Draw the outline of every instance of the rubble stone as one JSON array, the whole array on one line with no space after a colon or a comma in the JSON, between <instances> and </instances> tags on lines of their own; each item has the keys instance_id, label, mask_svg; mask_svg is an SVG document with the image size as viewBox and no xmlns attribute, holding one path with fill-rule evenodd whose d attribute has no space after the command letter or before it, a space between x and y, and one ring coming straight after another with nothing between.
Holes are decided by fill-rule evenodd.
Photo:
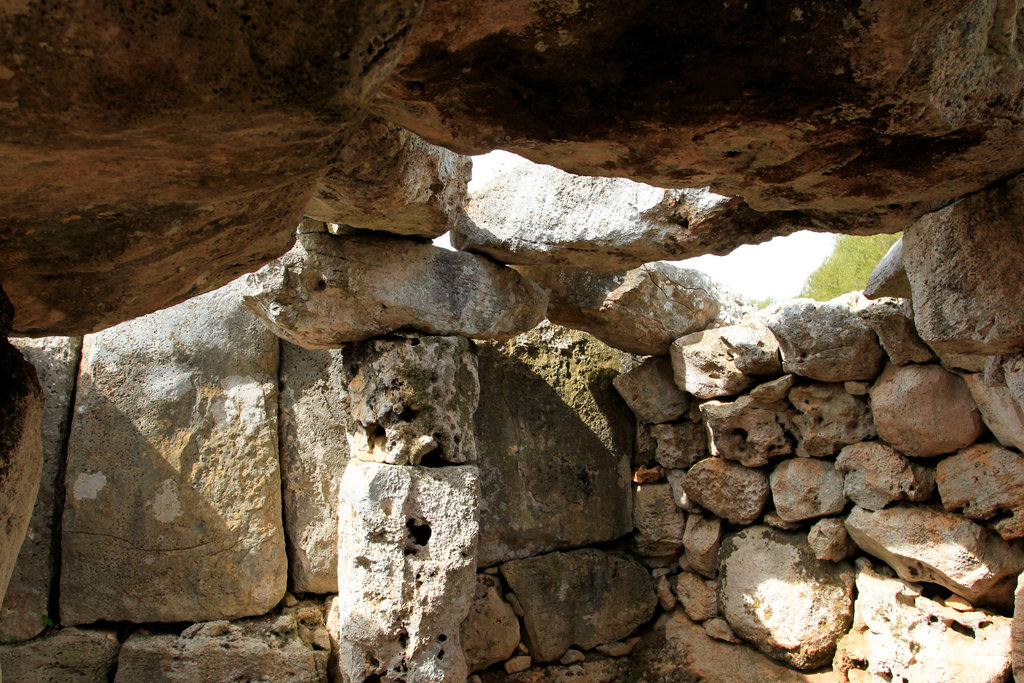
<instances>
[{"instance_id":1,"label":"rubble stone","mask_svg":"<svg viewBox=\"0 0 1024 683\"><path fill-rule=\"evenodd\" d=\"M849 445L843 448L836 460L836 469L842 474L845 496L860 506L870 510L879 510L898 500L925 501L934 493L934 479L926 468L910 461L888 445L878 442L865 442Z\"/></svg>"},{"instance_id":2,"label":"rubble stone","mask_svg":"<svg viewBox=\"0 0 1024 683\"><path fill-rule=\"evenodd\" d=\"M717 600L717 582L702 577L694 573L683 571L675 577L675 592L688 617L694 621L699 622L719 616Z\"/></svg>"},{"instance_id":3,"label":"rubble stone","mask_svg":"<svg viewBox=\"0 0 1024 683\"><path fill-rule=\"evenodd\" d=\"M845 507L846 501L843 492L843 479L831 462L821 460L804 458L794 458L783 461L775 467L770 476L770 483L776 511L784 521L794 522L841 513Z\"/></svg>"},{"instance_id":4,"label":"rubble stone","mask_svg":"<svg viewBox=\"0 0 1024 683\"><path fill-rule=\"evenodd\" d=\"M670 422L679 418L686 412L690 402L689 397L674 384L671 362L668 357L660 356L647 359L635 368L616 377L613 381L614 386L636 416L642 421L655 424Z\"/></svg>"},{"instance_id":5,"label":"rubble stone","mask_svg":"<svg viewBox=\"0 0 1024 683\"><path fill-rule=\"evenodd\" d=\"M892 363L898 365L905 365L909 363L926 363L936 360L935 353L921 340L914 325L912 305L910 299L896 299L887 297L878 299L858 312L879 337L879 341Z\"/></svg>"},{"instance_id":6,"label":"rubble stone","mask_svg":"<svg viewBox=\"0 0 1024 683\"><path fill-rule=\"evenodd\" d=\"M686 420L680 422L650 425L647 430L655 442L654 459L663 467L680 469L689 467L708 454L707 432L703 424Z\"/></svg>"},{"instance_id":7,"label":"rubble stone","mask_svg":"<svg viewBox=\"0 0 1024 683\"><path fill-rule=\"evenodd\" d=\"M474 597L468 615L461 625L460 638L469 671L477 671L506 660L511 657L520 641L520 625L515 613L510 605L501 598L501 583L497 578L483 574L477 574Z\"/></svg>"},{"instance_id":8,"label":"rubble stone","mask_svg":"<svg viewBox=\"0 0 1024 683\"><path fill-rule=\"evenodd\" d=\"M886 297L896 297L910 299L912 295L903 260L903 242L902 237L890 247L871 273L863 293L866 298L875 299Z\"/></svg>"},{"instance_id":9,"label":"rubble stone","mask_svg":"<svg viewBox=\"0 0 1024 683\"><path fill-rule=\"evenodd\" d=\"M705 399L738 394L757 382L757 375L772 375L782 373L778 342L763 322L755 321L691 333L676 339L670 347L676 383L679 388L700 398Z\"/></svg>"},{"instance_id":10,"label":"rubble stone","mask_svg":"<svg viewBox=\"0 0 1024 683\"><path fill-rule=\"evenodd\" d=\"M683 487L691 499L717 516L739 525L751 524L761 513L769 499L770 493L768 478L764 473L721 458L711 457L700 461L689 470Z\"/></svg>"},{"instance_id":11,"label":"rubble stone","mask_svg":"<svg viewBox=\"0 0 1024 683\"><path fill-rule=\"evenodd\" d=\"M980 412L982 420L1002 445L1015 448L1019 451L1024 450L1024 408L1019 400L1014 397L1012 391L1004 385L988 386L983 376L979 374L962 375Z\"/></svg>"},{"instance_id":12,"label":"rubble stone","mask_svg":"<svg viewBox=\"0 0 1024 683\"><path fill-rule=\"evenodd\" d=\"M854 553L856 549L846 530L842 518L826 518L818 521L812 526L808 533L808 543L817 559L838 562L845 559Z\"/></svg>"},{"instance_id":13,"label":"rubble stone","mask_svg":"<svg viewBox=\"0 0 1024 683\"><path fill-rule=\"evenodd\" d=\"M849 394L841 384L814 383L814 384L794 387L787 396L797 412L791 420L800 432L796 448L797 455L804 457L833 457L842 446L867 440L877 436L868 404L866 400Z\"/></svg>"},{"instance_id":14,"label":"rubble stone","mask_svg":"<svg viewBox=\"0 0 1024 683\"><path fill-rule=\"evenodd\" d=\"M638 554L645 556L662 556L673 555L683 546L686 523L686 514L676 505L670 484L646 484L636 487L633 497L633 524L636 530L633 540Z\"/></svg>"},{"instance_id":15,"label":"rubble stone","mask_svg":"<svg viewBox=\"0 0 1024 683\"><path fill-rule=\"evenodd\" d=\"M939 462L936 471L935 479L943 506L947 510L961 510L965 516L972 519L988 520L1001 515L991 526L1005 539L1024 538L1024 458L1018 453L990 444L977 444Z\"/></svg>"},{"instance_id":16,"label":"rubble stone","mask_svg":"<svg viewBox=\"0 0 1024 683\"><path fill-rule=\"evenodd\" d=\"M717 575L719 566L719 553L723 532L721 519L701 514L690 514L687 519L683 540L683 544L690 567L695 571L709 578L713 578Z\"/></svg>"},{"instance_id":17,"label":"rubble stone","mask_svg":"<svg viewBox=\"0 0 1024 683\"><path fill-rule=\"evenodd\" d=\"M786 402L764 403L749 396L741 396L733 401L727 402L712 400L700 404L700 409L709 433L711 454L739 462L749 467L758 467L794 452L796 430L792 420L796 413Z\"/></svg>"}]
</instances>

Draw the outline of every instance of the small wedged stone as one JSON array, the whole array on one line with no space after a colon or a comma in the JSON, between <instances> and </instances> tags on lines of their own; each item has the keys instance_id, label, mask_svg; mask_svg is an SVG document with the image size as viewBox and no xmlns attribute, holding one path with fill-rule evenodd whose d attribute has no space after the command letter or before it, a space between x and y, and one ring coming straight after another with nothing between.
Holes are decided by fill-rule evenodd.
<instances>
[{"instance_id":1,"label":"small wedged stone","mask_svg":"<svg viewBox=\"0 0 1024 683\"><path fill-rule=\"evenodd\" d=\"M788 400L798 412L791 418L799 433L796 454L803 457L832 457L845 445L861 442L877 436L867 400L850 394L842 384L815 383L795 387L788 393Z\"/></svg>"},{"instance_id":2,"label":"small wedged stone","mask_svg":"<svg viewBox=\"0 0 1024 683\"><path fill-rule=\"evenodd\" d=\"M873 418L879 437L902 453L914 457L929 457L952 452L971 444L980 436L984 428L981 418L967 385L961 378L937 365L888 365L870 391Z\"/></svg>"},{"instance_id":3,"label":"small wedged stone","mask_svg":"<svg viewBox=\"0 0 1024 683\"><path fill-rule=\"evenodd\" d=\"M719 567L719 554L723 533L722 522L720 518L697 513L688 515L683 538L683 545L690 568L709 578L713 578L717 575Z\"/></svg>"},{"instance_id":4,"label":"small wedged stone","mask_svg":"<svg viewBox=\"0 0 1024 683\"><path fill-rule=\"evenodd\" d=\"M983 421L1002 445L1015 448L1020 451L1024 450L1024 408L1019 399L1015 398L1012 391L1004 384L989 387L982 374L964 374L963 378L966 382Z\"/></svg>"},{"instance_id":5,"label":"small wedged stone","mask_svg":"<svg viewBox=\"0 0 1024 683\"><path fill-rule=\"evenodd\" d=\"M118 654L121 647L116 631L111 629L83 629L68 627L47 634L39 638L16 644L0 645L0 666L4 680L13 683L20 681L36 683L109 683L118 661Z\"/></svg>"},{"instance_id":6,"label":"small wedged stone","mask_svg":"<svg viewBox=\"0 0 1024 683\"><path fill-rule=\"evenodd\" d=\"M690 469L683 485L686 492L691 499L717 516L739 525L751 524L761 514L770 497L768 477L762 472L718 457L710 457L700 461Z\"/></svg>"},{"instance_id":7,"label":"small wedged stone","mask_svg":"<svg viewBox=\"0 0 1024 683\"><path fill-rule=\"evenodd\" d=\"M670 422L679 418L685 414L690 404L690 398L675 385L671 362L668 357L660 356L647 359L635 368L613 379L613 385L639 420L654 424Z\"/></svg>"},{"instance_id":8,"label":"small wedged stone","mask_svg":"<svg viewBox=\"0 0 1024 683\"><path fill-rule=\"evenodd\" d=\"M582 549L566 552L557 552L521 560L514 560L501 566L501 573L521 602L524 612L525 642L533 659L543 662L557 661L572 644L584 650L626 637L653 615L657 602L654 583L646 569L634 560L592 549Z\"/></svg>"},{"instance_id":9,"label":"small wedged stone","mask_svg":"<svg viewBox=\"0 0 1024 683\"><path fill-rule=\"evenodd\" d=\"M588 332L612 347L640 355L667 355L674 339L705 328L723 313L722 301L731 296L704 273L679 267L665 262L653 262L625 272L602 273L571 267L524 266L517 269L542 286L549 298L547 316L552 322Z\"/></svg>"},{"instance_id":10,"label":"small wedged stone","mask_svg":"<svg viewBox=\"0 0 1024 683\"><path fill-rule=\"evenodd\" d=\"M713 400L701 403L699 407L708 431L711 454L752 467L763 466L771 461L793 453L796 442L797 431L793 423L796 413L789 404L782 401L764 403L747 395L728 402Z\"/></svg>"},{"instance_id":11,"label":"small wedged stone","mask_svg":"<svg viewBox=\"0 0 1024 683\"><path fill-rule=\"evenodd\" d=\"M507 339L535 327L543 318L547 301L542 289L510 269L469 253L455 252L406 239L356 235L342 237L323 233L298 234L295 245L288 253L247 277L242 299L279 337L305 348L337 348L346 342L363 340L402 329L433 335L458 335L479 339Z\"/></svg>"},{"instance_id":12,"label":"small wedged stone","mask_svg":"<svg viewBox=\"0 0 1024 683\"><path fill-rule=\"evenodd\" d=\"M943 506L947 511L960 510L970 519L988 520L1000 515L991 525L1005 539L1024 538L1024 455L990 444L977 444L939 462L936 468L935 479Z\"/></svg>"},{"instance_id":13,"label":"small wedged stone","mask_svg":"<svg viewBox=\"0 0 1024 683\"><path fill-rule=\"evenodd\" d=\"M776 511L781 518L788 522L796 522L841 513L845 507L846 501L843 491L843 478L837 471L832 462L808 458L792 458L779 463L773 470L769 478Z\"/></svg>"},{"instance_id":14,"label":"small wedged stone","mask_svg":"<svg viewBox=\"0 0 1024 683\"><path fill-rule=\"evenodd\" d=\"M475 592L469 613L460 626L460 639L467 663L468 672L477 671L506 660L511 657L520 641L520 625L513 608L501 597L501 584L499 578L477 573Z\"/></svg>"},{"instance_id":15,"label":"small wedged stone","mask_svg":"<svg viewBox=\"0 0 1024 683\"><path fill-rule=\"evenodd\" d=\"M852 620L854 575L852 567L846 563L822 562L815 557L805 537L798 533L777 531L764 526L753 526L727 536L722 546L722 562L718 588L719 604L723 615L735 633L769 656L801 670L815 669L831 661L837 641L848 630Z\"/></svg>"},{"instance_id":16,"label":"small wedged stone","mask_svg":"<svg viewBox=\"0 0 1024 683\"><path fill-rule=\"evenodd\" d=\"M636 487L633 496L633 525L636 531L633 541L637 553L642 556L660 557L674 555L683 545L686 526L686 515L676 504L670 484L646 484Z\"/></svg>"},{"instance_id":17,"label":"small wedged stone","mask_svg":"<svg viewBox=\"0 0 1024 683\"><path fill-rule=\"evenodd\" d=\"M697 623L719 616L719 612L717 600L717 582L703 577L691 572L683 571L675 577L675 592L688 617Z\"/></svg>"},{"instance_id":18,"label":"small wedged stone","mask_svg":"<svg viewBox=\"0 0 1024 683\"><path fill-rule=\"evenodd\" d=\"M782 305L767 316L766 323L780 343L783 371L825 382L837 382L873 379L881 369L885 354L874 331L864 322L848 301L839 298L826 302L798 299Z\"/></svg>"},{"instance_id":19,"label":"small wedged stone","mask_svg":"<svg viewBox=\"0 0 1024 683\"><path fill-rule=\"evenodd\" d=\"M838 562L850 556L856 551L856 547L852 542L841 518L827 518L817 521L808 532L808 543L817 559Z\"/></svg>"},{"instance_id":20,"label":"small wedged stone","mask_svg":"<svg viewBox=\"0 0 1024 683\"><path fill-rule=\"evenodd\" d=\"M707 432L703 424L687 420L679 422L651 425L646 429L655 443L654 458L662 467L680 469L689 467L708 454Z\"/></svg>"},{"instance_id":21,"label":"small wedged stone","mask_svg":"<svg viewBox=\"0 0 1024 683\"><path fill-rule=\"evenodd\" d=\"M344 351L343 374L348 394L348 408L351 419L346 424L351 457L365 461L402 465L417 465L426 460L431 464L447 463L460 464L476 461L477 455L473 427L473 416L478 404L480 388L475 350L466 338L453 336L428 336L412 334L398 334L351 344Z\"/></svg>"},{"instance_id":22,"label":"small wedged stone","mask_svg":"<svg viewBox=\"0 0 1024 683\"><path fill-rule=\"evenodd\" d=\"M914 325L912 302L908 298L902 299L886 297L877 299L857 312L877 334L881 345L886 352L891 362L897 365L933 362L936 358L935 352L921 340Z\"/></svg>"},{"instance_id":23,"label":"small wedged stone","mask_svg":"<svg viewBox=\"0 0 1024 683\"><path fill-rule=\"evenodd\" d=\"M685 490L685 482L687 471L682 469L668 469L666 472L666 478L671 488L672 493L676 506L687 512L700 512L700 506L691 501Z\"/></svg>"},{"instance_id":24,"label":"small wedged stone","mask_svg":"<svg viewBox=\"0 0 1024 683\"><path fill-rule=\"evenodd\" d=\"M903 241L902 237L890 247L869 276L867 284L863 292L864 296L869 299L877 299L887 297L894 297L910 299L912 295L909 280L907 276L903 260Z\"/></svg>"},{"instance_id":25,"label":"small wedged stone","mask_svg":"<svg viewBox=\"0 0 1024 683\"><path fill-rule=\"evenodd\" d=\"M773 380L763 383L750 390L749 395L754 398L764 403L769 403L781 400L785 398L790 390L795 385L796 375L788 374Z\"/></svg>"},{"instance_id":26,"label":"small wedged stone","mask_svg":"<svg viewBox=\"0 0 1024 683\"><path fill-rule=\"evenodd\" d=\"M696 332L678 338L671 344L671 355L676 385L684 391L703 399L735 395L758 383L757 375L779 375L782 369L777 341L768 328L757 319L743 323Z\"/></svg>"},{"instance_id":27,"label":"small wedged stone","mask_svg":"<svg viewBox=\"0 0 1024 683\"><path fill-rule=\"evenodd\" d=\"M977 604L1008 605L1011 601L1017 574L1024 568L1024 548L1008 542L978 523L955 514L920 505L901 504L878 512L855 507L845 520L847 530L854 542L864 551L880 559L893 568L900 577L908 581L925 581L941 585Z\"/></svg>"},{"instance_id":28,"label":"small wedged stone","mask_svg":"<svg viewBox=\"0 0 1024 683\"><path fill-rule=\"evenodd\" d=\"M843 477L844 494L860 507L872 510L879 510L898 500L907 500L919 502L928 500L934 491L935 483L928 469L909 460L890 446L879 442L866 442L844 446L836 460L836 469Z\"/></svg>"}]
</instances>

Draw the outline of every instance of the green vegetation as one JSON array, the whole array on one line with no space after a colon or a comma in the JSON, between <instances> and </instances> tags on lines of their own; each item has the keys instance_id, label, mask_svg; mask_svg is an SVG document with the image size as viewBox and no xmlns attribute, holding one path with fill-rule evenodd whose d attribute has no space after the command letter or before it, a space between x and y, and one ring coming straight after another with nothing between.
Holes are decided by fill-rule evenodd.
<instances>
[{"instance_id":1,"label":"green vegetation","mask_svg":"<svg viewBox=\"0 0 1024 683\"><path fill-rule=\"evenodd\" d=\"M799 296L825 301L850 291L861 290L865 287L869 276L889 248L901 237L903 233L866 236L841 235L837 239L833 252L817 270L809 276Z\"/></svg>"}]
</instances>

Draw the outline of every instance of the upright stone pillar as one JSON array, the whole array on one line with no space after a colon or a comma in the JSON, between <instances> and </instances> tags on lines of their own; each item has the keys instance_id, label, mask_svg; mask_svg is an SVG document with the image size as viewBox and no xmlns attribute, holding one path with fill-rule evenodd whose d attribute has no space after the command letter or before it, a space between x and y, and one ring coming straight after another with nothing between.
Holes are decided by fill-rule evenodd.
<instances>
[{"instance_id":1,"label":"upright stone pillar","mask_svg":"<svg viewBox=\"0 0 1024 683\"><path fill-rule=\"evenodd\" d=\"M479 482L472 420L479 396L476 355L466 338L408 335L374 339L351 346L344 353L351 419L348 429L351 457L342 479L339 510L339 674L343 681L465 681L468 673L459 638L461 623L468 613L474 592L479 514Z\"/></svg>"}]
</instances>

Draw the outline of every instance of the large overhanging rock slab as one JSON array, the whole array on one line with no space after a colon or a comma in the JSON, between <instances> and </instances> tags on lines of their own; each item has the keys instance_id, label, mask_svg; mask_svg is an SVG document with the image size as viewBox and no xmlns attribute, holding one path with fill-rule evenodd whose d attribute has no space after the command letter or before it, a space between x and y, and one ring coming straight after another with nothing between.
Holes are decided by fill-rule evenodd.
<instances>
[{"instance_id":1,"label":"large overhanging rock slab","mask_svg":"<svg viewBox=\"0 0 1024 683\"><path fill-rule=\"evenodd\" d=\"M241 305L236 289L229 287L85 338L68 453L61 553L61 622L74 625L97 621L200 621L262 614L279 602L286 589L287 565L283 527L277 427L278 340Z\"/></svg>"},{"instance_id":2,"label":"large overhanging rock slab","mask_svg":"<svg viewBox=\"0 0 1024 683\"><path fill-rule=\"evenodd\" d=\"M758 242L805 227L783 215L755 212L743 200L715 194L706 188L667 190L624 179L573 175L547 165L520 164L506 168L475 193L452 233L452 244L459 249L484 253L504 263L571 266L603 271L626 270L647 262L682 259L706 253L724 254L745 243Z\"/></svg>"},{"instance_id":3,"label":"large overhanging rock slab","mask_svg":"<svg viewBox=\"0 0 1024 683\"><path fill-rule=\"evenodd\" d=\"M351 236L341 237L323 233L300 234L294 247L286 255L247 277L244 301L281 338L307 348L336 348L347 342L367 339L401 329L439 335L459 335L473 338L505 340L535 327L544 317L547 299L540 287L511 270L482 257L397 238Z\"/></svg>"},{"instance_id":4,"label":"large overhanging rock slab","mask_svg":"<svg viewBox=\"0 0 1024 683\"><path fill-rule=\"evenodd\" d=\"M292 1L259 6L177 3L156 10L136 5L127 8L18 5L0 19L4 123L0 138L0 242L0 281L17 308L16 331L32 335L88 333L171 305L222 285L286 251L315 181L356 133L367 102L392 67L421 3L416 0L354 1L323 8ZM330 40L310 40L311 25Z\"/></svg>"},{"instance_id":5,"label":"large overhanging rock slab","mask_svg":"<svg viewBox=\"0 0 1024 683\"><path fill-rule=\"evenodd\" d=\"M980 354L1008 353L1024 348L1024 310L1018 304L1022 283L1019 255L1024 249L1024 232L1020 228L1024 215L1024 177L1018 176L1004 184L968 197L945 209L927 215L908 229L903 237L905 266L913 294L915 324L922 339L939 353Z\"/></svg>"},{"instance_id":6,"label":"large overhanging rock slab","mask_svg":"<svg viewBox=\"0 0 1024 683\"><path fill-rule=\"evenodd\" d=\"M950 200L1024 168L1019 101L1022 83L1013 5L946 0L928 5L898 0L850 5L794 0L780 3L740 5L691 1L668 4L650 2L549 5L524 0L502 3L430 2L409 35L409 45L384 88L377 110L426 138L467 154L500 148L580 174L626 176L661 187L710 187L716 192L744 197L756 209L807 207L852 210Z\"/></svg>"},{"instance_id":7,"label":"large overhanging rock slab","mask_svg":"<svg viewBox=\"0 0 1024 683\"><path fill-rule=\"evenodd\" d=\"M628 352L644 355L667 355L673 341L682 336L705 328L714 321L733 322L741 313L741 303L702 272L683 268L664 262L655 262L625 272L605 273L574 267L527 266L518 268L523 274L539 283L549 295L548 319L555 323L589 332L609 345Z\"/></svg>"},{"instance_id":8,"label":"large overhanging rock slab","mask_svg":"<svg viewBox=\"0 0 1024 683\"><path fill-rule=\"evenodd\" d=\"M319 178L312 196L304 211L305 215L315 220L338 225L339 231L350 228L373 230L413 236L436 237L448 231L467 202L467 189L472 163L469 158L434 145L392 123L371 117L366 121L350 143L340 150L338 159L327 173Z\"/></svg>"}]
</instances>

